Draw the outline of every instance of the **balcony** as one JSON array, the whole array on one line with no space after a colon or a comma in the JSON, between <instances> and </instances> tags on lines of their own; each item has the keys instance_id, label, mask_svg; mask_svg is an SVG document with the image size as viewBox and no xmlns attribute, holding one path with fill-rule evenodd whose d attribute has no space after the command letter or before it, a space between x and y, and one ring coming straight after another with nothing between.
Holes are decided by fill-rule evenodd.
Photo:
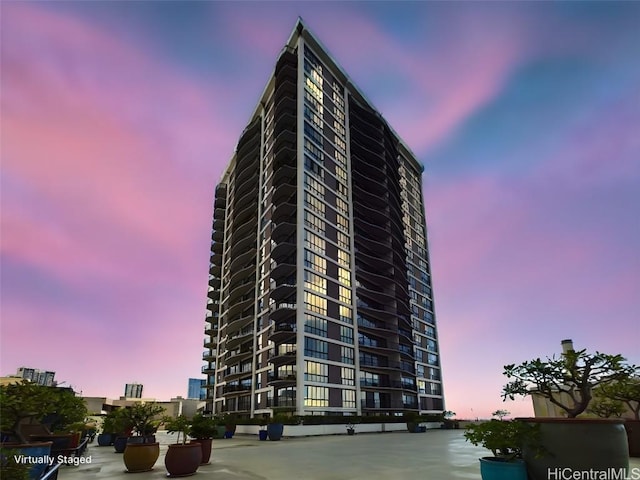
<instances>
[{"instance_id":1,"label":"balcony","mask_svg":"<svg viewBox=\"0 0 640 480\"><path fill-rule=\"evenodd\" d=\"M295 336L297 329L295 323L278 323L273 326L270 331L269 340L270 340L276 343L280 343L285 342Z\"/></svg>"},{"instance_id":2,"label":"balcony","mask_svg":"<svg viewBox=\"0 0 640 480\"><path fill-rule=\"evenodd\" d=\"M269 362L275 365L279 365L295 363L297 351L295 348L286 351L274 349L269 352Z\"/></svg>"}]
</instances>

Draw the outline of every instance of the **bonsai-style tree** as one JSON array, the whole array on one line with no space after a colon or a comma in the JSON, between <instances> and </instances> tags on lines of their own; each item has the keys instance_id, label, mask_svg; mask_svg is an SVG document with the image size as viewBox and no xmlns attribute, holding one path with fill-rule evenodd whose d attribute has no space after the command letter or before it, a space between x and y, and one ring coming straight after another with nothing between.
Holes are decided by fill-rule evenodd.
<instances>
[{"instance_id":1,"label":"bonsai-style tree","mask_svg":"<svg viewBox=\"0 0 640 480\"><path fill-rule=\"evenodd\" d=\"M18 383L0 386L0 404L2 408L2 413L0 421L0 427L3 432L11 434L22 442L28 439L20 437L19 424L24 420L31 418L51 425L51 430L62 431L73 423L83 421L87 412L86 406L82 398L75 396L73 390L39 385L27 381L23 381Z\"/></svg>"},{"instance_id":2,"label":"bonsai-style tree","mask_svg":"<svg viewBox=\"0 0 640 480\"><path fill-rule=\"evenodd\" d=\"M187 442L191 426L189 419L184 415L180 415L175 418L168 416L163 418L163 422L169 434L177 433L176 444L180 443L181 435L182 437L182 443L184 446Z\"/></svg>"},{"instance_id":3,"label":"bonsai-style tree","mask_svg":"<svg viewBox=\"0 0 640 480\"><path fill-rule=\"evenodd\" d=\"M154 434L157 427L154 423L153 418L165 412L165 408L152 402L140 402L124 410L124 416L130 423L136 433L137 436L144 436Z\"/></svg>"},{"instance_id":4,"label":"bonsai-style tree","mask_svg":"<svg viewBox=\"0 0 640 480\"><path fill-rule=\"evenodd\" d=\"M539 394L546 398L553 404L564 410L569 418L574 418L586 410L593 397L593 390L597 387L607 385L629 378L638 372L638 367L626 363L626 359L619 355L610 355L597 352L593 354L587 353L585 349L578 351L571 350L565 353L559 358L554 357L548 358L544 361L539 358L531 361L527 361L518 365L513 364L504 366L504 374L507 378L512 380L504 386L502 396L505 401L508 397L512 401L518 394L523 396L535 393Z\"/></svg>"},{"instance_id":5,"label":"bonsai-style tree","mask_svg":"<svg viewBox=\"0 0 640 480\"><path fill-rule=\"evenodd\" d=\"M634 420L640 420L640 377L632 377L630 376L617 381L602 385L598 389L598 396L609 401L625 404L634 415Z\"/></svg>"}]
</instances>

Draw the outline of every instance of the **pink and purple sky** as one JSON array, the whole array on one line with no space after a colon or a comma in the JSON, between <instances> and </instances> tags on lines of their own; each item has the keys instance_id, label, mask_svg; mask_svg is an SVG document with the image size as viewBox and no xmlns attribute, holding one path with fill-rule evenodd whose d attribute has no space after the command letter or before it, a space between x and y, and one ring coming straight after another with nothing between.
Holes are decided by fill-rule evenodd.
<instances>
[{"instance_id":1,"label":"pink and purple sky","mask_svg":"<svg viewBox=\"0 0 640 480\"><path fill-rule=\"evenodd\" d=\"M503 365L558 353L561 339L572 338L577 347L621 354L640 364L640 4L632 2L348 3L31 2L3 1L1 15L1 172L1 375L12 374L20 366L47 369L85 395L119 397L126 382L143 382L145 396L163 399L187 393L187 378L200 376L207 283L213 191L299 14L425 165L425 197L447 408L464 417L487 417L499 407L521 416L531 414L530 400L502 403Z\"/></svg>"}]
</instances>

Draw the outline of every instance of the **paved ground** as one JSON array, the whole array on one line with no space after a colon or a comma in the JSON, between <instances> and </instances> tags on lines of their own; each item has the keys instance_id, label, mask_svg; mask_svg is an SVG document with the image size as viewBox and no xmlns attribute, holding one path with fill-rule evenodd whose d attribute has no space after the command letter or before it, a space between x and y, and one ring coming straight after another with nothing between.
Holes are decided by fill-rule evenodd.
<instances>
[{"instance_id":1,"label":"paved ground","mask_svg":"<svg viewBox=\"0 0 640 480\"><path fill-rule=\"evenodd\" d=\"M435 479L480 479L478 457L485 454L484 450L466 443L460 431L435 430L420 434L410 434L406 432L297 438L284 439L278 442L267 441L261 442L252 436L237 436L232 439L215 441L210 465L201 466L196 476L215 478L219 480L255 480L259 479L296 480L318 479L327 480L350 480L364 478L368 480L428 478ZM121 454L115 454L112 447L100 447L92 443L84 456L91 457L91 463L78 466L63 466L59 473L59 480L112 479L155 479L166 478L163 456L172 437L160 434L161 454L152 472L133 474L125 473Z\"/></svg>"},{"instance_id":2,"label":"paved ground","mask_svg":"<svg viewBox=\"0 0 640 480\"><path fill-rule=\"evenodd\" d=\"M265 441L261 443L255 436L239 436L226 440L215 440L210 465L201 466L195 477L223 480L387 480L423 479L438 480L480 479L478 458L487 455L487 451L469 444L464 439L462 430L432 430L419 434L410 434L405 432L297 438L284 439L278 442ZM161 445L160 457L151 472L132 474L125 473L122 455L114 453L113 447L98 447L95 443L90 445L84 456L92 461L86 465L72 466L63 466L59 473L59 480L86 480L90 479L143 480L166 478L164 459L168 443L172 443L174 437L161 433L157 437ZM631 459L631 467L640 468L640 458Z\"/></svg>"}]
</instances>

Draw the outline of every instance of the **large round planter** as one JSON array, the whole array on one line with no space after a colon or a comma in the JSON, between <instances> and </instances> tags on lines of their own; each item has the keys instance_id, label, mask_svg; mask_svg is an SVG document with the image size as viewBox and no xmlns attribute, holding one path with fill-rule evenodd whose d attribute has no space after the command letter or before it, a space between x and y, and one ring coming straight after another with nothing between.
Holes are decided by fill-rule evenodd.
<instances>
[{"instance_id":1,"label":"large round planter","mask_svg":"<svg viewBox=\"0 0 640 480\"><path fill-rule=\"evenodd\" d=\"M127 472L132 473L150 471L153 467L159 456L159 443L131 443L126 445L123 456L123 460L126 466Z\"/></svg>"},{"instance_id":2,"label":"large round planter","mask_svg":"<svg viewBox=\"0 0 640 480\"><path fill-rule=\"evenodd\" d=\"M627 433L629 450L629 455L632 457L640 457L640 420L625 420L625 428Z\"/></svg>"},{"instance_id":3,"label":"large round planter","mask_svg":"<svg viewBox=\"0 0 640 480\"><path fill-rule=\"evenodd\" d=\"M4 449L16 451L16 455L22 455L31 459L43 459L41 464L38 460L31 464L29 471L29 480L35 480L39 479L47 468L53 442L49 441L44 442L34 442L26 444L18 443L5 443L1 444L2 449Z\"/></svg>"},{"instance_id":4,"label":"large round planter","mask_svg":"<svg viewBox=\"0 0 640 480\"><path fill-rule=\"evenodd\" d=\"M109 446L113 444L114 439L114 435L110 433L102 433L97 436L98 447L99 446Z\"/></svg>"},{"instance_id":5,"label":"large round planter","mask_svg":"<svg viewBox=\"0 0 640 480\"><path fill-rule=\"evenodd\" d=\"M195 440L201 445L202 454L201 465L209 464L212 448L212 438L205 438L203 439L199 439Z\"/></svg>"},{"instance_id":6,"label":"large round planter","mask_svg":"<svg viewBox=\"0 0 640 480\"><path fill-rule=\"evenodd\" d=\"M186 444L172 444L168 446L168 450L165 456L165 465L169 477L178 477L187 476L195 474L202 460L202 448L200 443L196 442Z\"/></svg>"},{"instance_id":7,"label":"large round planter","mask_svg":"<svg viewBox=\"0 0 640 480\"><path fill-rule=\"evenodd\" d=\"M527 480L527 471L525 462L521 459L515 459L510 461L506 461L503 459L492 457L485 457L480 459L480 466L481 476L483 480Z\"/></svg>"},{"instance_id":8,"label":"large round planter","mask_svg":"<svg viewBox=\"0 0 640 480\"><path fill-rule=\"evenodd\" d=\"M628 468L629 458L627 439L623 420L607 419L530 418L519 419L540 426L540 441L547 454L540 456L531 448L524 448L523 457L528 467L531 480L548 480L550 472L582 472L586 471L605 472Z\"/></svg>"},{"instance_id":9,"label":"large round planter","mask_svg":"<svg viewBox=\"0 0 640 480\"><path fill-rule=\"evenodd\" d=\"M269 440L278 441L282 438L284 427L283 423L272 423L267 426L267 433Z\"/></svg>"},{"instance_id":10,"label":"large round planter","mask_svg":"<svg viewBox=\"0 0 640 480\"><path fill-rule=\"evenodd\" d=\"M116 453L123 453L127 445L129 437L123 436L117 436L114 438L113 445Z\"/></svg>"}]
</instances>

